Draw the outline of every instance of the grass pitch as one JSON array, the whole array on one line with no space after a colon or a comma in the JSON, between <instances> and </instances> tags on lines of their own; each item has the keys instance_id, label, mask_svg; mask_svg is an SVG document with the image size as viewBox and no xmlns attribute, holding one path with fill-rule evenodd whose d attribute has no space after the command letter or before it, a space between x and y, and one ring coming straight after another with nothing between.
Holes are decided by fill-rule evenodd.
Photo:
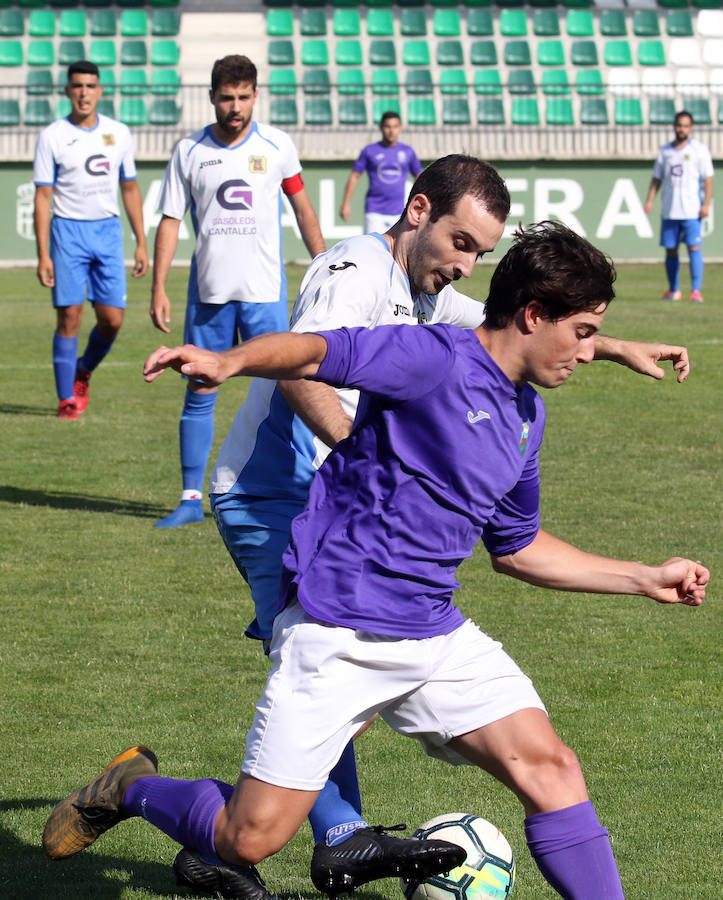
<instances>
[{"instance_id":1,"label":"grass pitch","mask_svg":"<svg viewBox=\"0 0 723 900\"><path fill-rule=\"evenodd\" d=\"M58 421L51 364L53 316L48 297L29 270L3 271L0 293L4 343L0 499L4 526L0 576L0 694L2 698L0 826L0 896L14 900L142 900L176 897L170 866L178 847L140 819L123 823L82 854L62 864L47 861L39 845L43 824L54 802L92 777L123 747L142 741L158 752L161 774L184 778L215 776L234 782L243 755L244 737L268 667L257 646L241 635L252 614L248 590L226 554L212 520L175 530L153 530L152 523L176 505L180 492L177 433L184 388L173 373L148 386L141 379L142 360L162 341L147 315L150 280L130 282L127 319L111 355L92 378L89 409L78 422ZM674 555L692 555L713 569L713 584L703 608L663 607L641 598L564 594L540 589L493 574L483 550L461 567L458 604L504 644L535 682L559 732L580 756L601 820L610 830L629 900L713 900L720 896L720 750L716 744L721 702L719 596L723 267L708 266L704 305L661 303L663 264L622 268L604 330L621 336L688 344L694 367L688 383L654 382L606 362L584 367L561 389L546 393L548 426L543 455L543 526L588 550L655 563ZM516 900L553 897L527 854L518 802L489 777L469 767L454 769L425 758L414 744L377 723L358 743L359 769L369 822L417 824L450 810L478 813L501 826L519 861ZM318 897L307 874L312 835L306 825L286 849L260 866L270 889L286 896ZM217 407L215 454L247 389L241 378L223 387ZM172 270L173 342L181 341L186 272ZM395 880L365 886L358 894L370 900L401 900ZM491 269L481 266L468 286L469 293L483 298ZM296 290L302 270L290 270L290 291ZM93 319L86 308L81 348Z\"/></svg>"}]
</instances>

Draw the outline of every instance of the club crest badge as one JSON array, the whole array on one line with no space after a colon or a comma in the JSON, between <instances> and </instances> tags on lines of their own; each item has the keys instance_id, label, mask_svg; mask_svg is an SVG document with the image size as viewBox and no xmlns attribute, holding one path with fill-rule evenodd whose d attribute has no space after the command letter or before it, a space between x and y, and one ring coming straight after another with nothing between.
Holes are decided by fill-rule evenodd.
<instances>
[{"instance_id":1,"label":"club crest badge","mask_svg":"<svg viewBox=\"0 0 723 900\"><path fill-rule=\"evenodd\" d=\"M264 174L267 170L267 161L266 157L250 156L249 159L249 171L253 173L257 173Z\"/></svg>"},{"instance_id":2,"label":"club crest badge","mask_svg":"<svg viewBox=\"0 0 723 900\"><path fill-rule=\"evenodd\" d=\"M111 133L102 135L103 142L105 146L115 146L115 135Z\"/></svg>"}]
</instances>

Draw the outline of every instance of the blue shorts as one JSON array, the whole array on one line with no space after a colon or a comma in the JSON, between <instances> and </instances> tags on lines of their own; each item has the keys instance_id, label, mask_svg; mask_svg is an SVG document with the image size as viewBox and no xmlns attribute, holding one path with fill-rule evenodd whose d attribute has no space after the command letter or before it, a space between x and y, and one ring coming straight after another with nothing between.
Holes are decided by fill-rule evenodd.
<instances>
[{"instance_id":1,"label":"blue shorts","mask_svg":"<svg viewBox=\"0 0 723 900\"><path fill-rule=\"evenodd\" d=\"M259 498L238 494L211 494L211 509L223 541L239 571L250 587L256 615L246 630L247 636L266 641L271 639L273 622L281 606L280 591L282 556L288 544L292 519L304 510L305 500Z\"/></svg>"},{"instance_id":2,"label":"blue shorts","mask_svg":"<svg viewBox=\"0 0 723 900\"><path fill-rule=\"evenodd\" d=\"M55 216L51 219L50 236L50 251L55 273L55 285L52 289L53 306L57 308L83 304L86 298L92 302L123 309L126 305L126 277L122 228L119 217L90 221L71 220Z\"/></svg>"},{"instance_id":3,"label":"blue shorts","mask_svg":"<svg viewBox=\"0 0 723 900\"><path fill-rule=\"evenodd\" d=\"M660 245L666 249L671 250L677 249L678 245L683 241L687 247L696 247L702 244L702 222L700 218L683 220L671 219L662 219Z\"/></svg>"},{"instance_id":4,"label":"blue shorts","mask_svg":"<svg viewBox=\"0 0 723 900\"><path fill-rule=\"evenodd\" d=\"M259 335L272 332L287 332L289 325L288 301L284 298L277 301L260 303L256 302L232 301L222 304L203 303L190 297L187 304L184 331L184 342L193 344L201 348L218 352L230 349L238 343Z\"/></svg>"}]
</instances>

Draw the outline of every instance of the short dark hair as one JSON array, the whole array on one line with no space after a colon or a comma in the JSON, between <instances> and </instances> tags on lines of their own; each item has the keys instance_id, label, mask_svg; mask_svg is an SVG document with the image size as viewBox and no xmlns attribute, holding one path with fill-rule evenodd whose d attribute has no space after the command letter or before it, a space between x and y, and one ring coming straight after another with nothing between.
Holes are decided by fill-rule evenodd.
<instances>
[{"instance_id":1,"label":"short dark hair","mask_svg":"<svg viewBox=\"0 0 723 900\"><path fill-rule=\"evenodd\" d=\"M382 125L387 121L394 119L401 121L401 117L399 113L393 110L386 110L382 115L380 119L380 125Z\"/></svg>"},{"instance_id":2,"label":"short dark hair","mask_svg":"<svg viewBox=\"0 0 723 900\"><path fill-rule=\"evenodd\" d=\"M93 75L99 78L99 70L97 65L87 60L81 60L73 63L68 67L67 74L67 81L70 81L75 74L86 74Z\"/></svg>"},{"instance_id":3,"label":"short dark hair","mask_svg":"<svg viewBox=\"0 0 723 900\"><path fill-rule=\"evenodd\" d=\"M595 309L601 304L610 302L616 296L612 285L617 275L612 260L584 238L560 223L544 221L525 227L520 226L514 233L511 247L500 261L491 278L488 297L486 301L484 327L493 330L504 328L512 322L517 312L535 299L543 306L543 317L554 322L579 312Z\"/></svg>"},{"instance_id":4,"label":"short dark hair","mask_svg":"<svg viewBox=\"0 0 723 900\"><path fill-rule=\"evenodd\" d=\"M482 204L491 215L501 222L506 220L510 207L510 197L504 181L492 166L477 158L460 154L452 154L439 159L427 166L416 179L410 191L407 206L416 194L424 194L431 203L430 221L434 222L443 216L452 213L463 196L470 194Z\"/></svg>"},{"instance_id":5,"label":"short dark hair","mask_svg":"<svg viewBox=\"0 0 723 900\"><path fill-rule=\"evenodd\" d=\"M234 85L241 83L250 83L255 90L257 86L257 68L249 58L243 55L229 55L215 61L211 75L211 90L213 94L224 84Z\"/></svg>"},{"instance_id":6,"label":"short dark hair","mask_svg":"<svg viewBox=\"0 0 723 900\"><path fill-rule=\"evenodd\" d=\"M685 110L680 110L682 111L676 113L674 120L674 124L678 124L677 123L681 117L687 117L691 120L691 124L694 124L694 117L689 111Z\"/></svg>"}]
</instances>

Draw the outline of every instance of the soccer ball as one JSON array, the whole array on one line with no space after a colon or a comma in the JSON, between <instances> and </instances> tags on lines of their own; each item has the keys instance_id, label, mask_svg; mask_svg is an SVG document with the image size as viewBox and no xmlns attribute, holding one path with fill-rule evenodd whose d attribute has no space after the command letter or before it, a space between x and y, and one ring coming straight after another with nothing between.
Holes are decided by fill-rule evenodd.
<instances>
[{"instance_id":1,"label":"soccer ball","mask_svg":"<svg viewBox=\"0 0 723 900\"><path fill-rule=\"evenodd\" d=\"M422 881L402 880L401 886L407 900L502 900L511 894L515 877L515 861L510 845L498 828L483 818L469 814L453 813L438 816L425 823L414 833L414 837L423 840L432 838L451 842L461 846L468 852L465 862L447 875L432 876Z\"/></svg>"}]
</instances>

